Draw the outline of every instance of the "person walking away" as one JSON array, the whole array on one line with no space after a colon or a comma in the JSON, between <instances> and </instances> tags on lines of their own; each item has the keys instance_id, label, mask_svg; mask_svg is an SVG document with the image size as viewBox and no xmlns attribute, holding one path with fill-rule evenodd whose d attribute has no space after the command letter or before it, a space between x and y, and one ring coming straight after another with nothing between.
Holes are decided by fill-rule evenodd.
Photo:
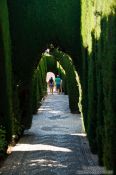
<instances>
[{"instance_id":1,"label":"person walking away","mask_svg":"<svg viewBox=\"0 0 116 175\"><path fill-rule=\"evenodd\" d=\"M55 77L56 90L58 93L59 95L60 93L61 83L61 79L59 75L57 75L56 79Z\"/></svg>"},{"instance_id":2,"label":"person walking away","mask_svg":"<svg viewBox=\"0 0 116 175\"><path fill-rule=\"evenodd\" d=\"M54 83L54 81L52 77L50 78L48 84L49 82L50 93L54 94L53 93Z\"/></svg>"}]
</instances>

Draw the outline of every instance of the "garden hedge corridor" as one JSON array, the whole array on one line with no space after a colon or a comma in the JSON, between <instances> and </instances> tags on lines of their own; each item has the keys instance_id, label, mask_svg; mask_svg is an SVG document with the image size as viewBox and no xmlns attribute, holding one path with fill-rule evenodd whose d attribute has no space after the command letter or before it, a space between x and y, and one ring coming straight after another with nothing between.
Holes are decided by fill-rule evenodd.
<instances>
[{"instance_id":1,"label":"garden hedge corridor","mask_svg":"<svg viewBox=\"0 0 116 175\"><path fill-rule=\"evenodd\" d=\"M85 129L87 133L91 149L93 153L97 153L99 157L99 163L114 171L116 175L116 139L115 135L116 131L116 119L115 115L116 109L115 105L116 103L116 29L116 0L56 0L19 0L15 1L7 0L1 0L0 3L0 157L4 156L5 151L13 136L18 136L22 134L25 129L31 127L32 114L36 112L41 103L41 99L46 95L46 73L51 70L56 73L59 72L64 81L64 90L69 96L69 102L72 113L80 111L83 118ZM45 54L48 47L50 51L49 55ZM74 91L69 87L72 82Z\"/></svg>"}]
</instances>

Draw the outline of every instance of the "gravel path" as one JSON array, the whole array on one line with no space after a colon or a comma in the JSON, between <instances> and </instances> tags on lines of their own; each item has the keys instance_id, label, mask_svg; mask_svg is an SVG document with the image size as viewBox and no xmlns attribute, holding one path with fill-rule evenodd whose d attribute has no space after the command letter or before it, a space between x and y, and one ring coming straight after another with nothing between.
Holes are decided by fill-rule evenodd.
<instances>
[{"instance_id":1,"label":"gravel path","mask_svg":"<svg viewBox=\"0 0 116 175\"><path fill-rule=\"evenodd\" d=\"M94 174L100 174L102 169L98 167L97 161L97 157L91 154L86 136L82 128L82 120L79 114L71 114L68 105L68 96L64 95L59 95L55 94L53 95L48 95L39 110L37 114L33 116L32 127L28 130L25 131L24 135L13 149L12 153L7 159L4 163L2 168L0 170L0 174L7 175L73 175L82 174L82 175L89 174L87 175Z\"/></svg>"}]
</instances>

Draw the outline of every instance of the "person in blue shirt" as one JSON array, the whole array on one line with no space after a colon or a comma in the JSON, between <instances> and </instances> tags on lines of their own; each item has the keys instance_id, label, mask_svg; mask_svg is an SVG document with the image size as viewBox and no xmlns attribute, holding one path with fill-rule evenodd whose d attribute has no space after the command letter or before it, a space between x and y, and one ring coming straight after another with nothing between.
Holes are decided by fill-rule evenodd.
<instances>
[{"instance_id":1,"label":"person in blue shirt","mask_svg":"<svg viewBox=\"0 0 116 175\"><path fill-rule=\"evenodd\" d=\"M55 79L56 89L58 93L59 94L60 94L61 88L61 83L62 81L59 75L58 74L56 78Z\"/></svg>"}]
</instances>

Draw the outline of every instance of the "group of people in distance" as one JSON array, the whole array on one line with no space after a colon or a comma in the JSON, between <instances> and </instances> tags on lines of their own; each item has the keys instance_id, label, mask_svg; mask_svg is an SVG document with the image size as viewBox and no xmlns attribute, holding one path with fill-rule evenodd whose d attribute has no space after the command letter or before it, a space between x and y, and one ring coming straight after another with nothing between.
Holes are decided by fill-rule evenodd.
<instances>
[{"instance_id":1,"label":"group of people in distance","mask_svg":"<svg viewBox=\"0 0 116 175\"><path fill-rule=\"evenodd\" d=\"M53 93L54 88L56 85L56 90L58 94L62 93L62 80L58 74L56 78L55 77L55 82L52 76L51 78L50 78L48 82L49 87L50 89L50 93L54 94Z\"/></svg>"}]
</instances>

